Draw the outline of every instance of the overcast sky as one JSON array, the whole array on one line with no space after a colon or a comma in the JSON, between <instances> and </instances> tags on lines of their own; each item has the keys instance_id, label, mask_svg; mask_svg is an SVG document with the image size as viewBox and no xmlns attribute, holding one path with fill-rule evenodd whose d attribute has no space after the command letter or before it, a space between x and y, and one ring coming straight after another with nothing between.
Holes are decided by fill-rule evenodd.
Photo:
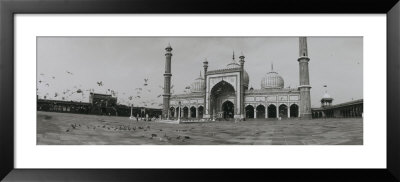
<instances>
[{"instance_id":1,"label":"overcast sky","mask_svg":"<svg viewBox=\"0 0 400 182\"><path fill-rule=\"evenodd\" d=\"M38 94L40 98L60 99L88 102L88 95L90 88L99 93L111 93L108 89L115 91L121 104L127 104L132 103L136 106L143 106L146 102L148 107L158 107L162 100L162 92L165 57L165 47L170 43L173 49L172 66L172 81L174 93L184 93L185 87L189 85L199 76L199 72L204 70L202 63L206 57L209 62L209 70L224 68L232 59L232 52L235 51L236 61L242 51L245 56L245 68L250 78L250 85L255 89L260 89L260 81L271 68L271 63L275 64L273 69L284 78L285 87L297 87L299 83L299 68L297 60L298 54L298 37L140 37L38 37L37 42L37 76ZM308 44L311 91L311 101L313 107L319 107L321 98L326 90L334 99L333 103L335 104L363 98L363 42L362 37L308 37ZM79 89L83 90L83 93L75 93ZM97 85L102 80L103 86ZM132 101L129 100L129 95L133 97ZM148 79L146 87L144 79Z\"/></svg>"}]
</instances>

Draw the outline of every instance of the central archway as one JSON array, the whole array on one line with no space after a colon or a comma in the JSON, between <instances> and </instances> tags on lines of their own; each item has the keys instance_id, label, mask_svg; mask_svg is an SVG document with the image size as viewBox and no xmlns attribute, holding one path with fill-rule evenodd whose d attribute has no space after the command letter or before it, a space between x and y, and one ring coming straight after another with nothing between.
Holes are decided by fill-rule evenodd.
<instances>
[{"instance_id":1,"label":"central archway","mask_svg":"<svg viewBox=\"0 0 400 182\"><path fill-rule=\"evenodd\" d=\"M223 118L233 118L234 116L234 104L230 101L226 101L222 104Z\"/></svg>"},{"instance_id":2,"label":"central archway","mask_svg":"<svg viewBox=\"0 0 400 182\"><path fill-rule=\"evenodd\" d=\"M225 81L221 81L215 85L211 90L210 97L210 112L213 117L218 117L216 118L223 117L233 117L235 114L235 105L236 97L234 87L229 83ZM231 114L225 112L224 107L226 107L225 109L228 109L228 105L231 112L232 110ZM230 104L226 105L225 104L229 99ZM230 108L231 104L233 106Z\"/></svg>"}]
</instances>

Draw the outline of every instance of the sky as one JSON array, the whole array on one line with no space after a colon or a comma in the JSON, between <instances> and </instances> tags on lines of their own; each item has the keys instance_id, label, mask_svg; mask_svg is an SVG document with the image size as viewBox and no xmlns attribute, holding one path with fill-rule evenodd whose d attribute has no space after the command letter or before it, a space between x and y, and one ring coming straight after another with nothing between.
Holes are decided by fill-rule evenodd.
<instances>
[{"instance_id":1,"label":"sky","mask_svg":"<svg viewBox=\"0 0 400 182\"><path fill-rule=\"evenodd\" d=\"M115 93L120 104L161 108L163 90L165 55L165 48L169 43L172 47L172 82L174 94L184 93L185 87L190 85L203 71L203 62L206 58L210 64L208 70L225 68L232 60L233 51L237 61L242 53L245 57L245 69L248 73L250 78L250 86L256 89L260 89L262 79L271 69L273 63L274 70L282 76L286 87L293 88L299 86L299 65L297 59L299 55L299 42L298 37L37 37L37 94L42 98L88 102L90 91L107 94ZM322 95L326 92L334 99L333 104L337 104L363 98L363 37L307 37L308 47L311 93L311 99L312 107L319 107ZM102 82L101 86L96 82ZM82 92L78 93L79 88Z\"/></svg>"}]
</instances>

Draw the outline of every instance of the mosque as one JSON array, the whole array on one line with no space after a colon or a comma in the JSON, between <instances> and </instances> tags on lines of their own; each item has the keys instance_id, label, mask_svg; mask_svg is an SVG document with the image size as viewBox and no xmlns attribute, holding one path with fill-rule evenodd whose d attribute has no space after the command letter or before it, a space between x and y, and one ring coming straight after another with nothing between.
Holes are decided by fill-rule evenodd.
<instances>
[{"instance_id":1,"label":"mosque","mask_svg":"<svg viewBox=\"0 0 400 182\"><path fill-rule=\"evenodd\" d=\"M310 90L308 62L310 61L307 49L307 37L299 37L299 57L297 60L299 64L299 88L284 88L284 78L273 70L273 65L270 70L260 81L261 89L257 89L249 88L249 76L245 69L245 56L242 54L237 62L233 54L232 60L223 68L215 70L208 70L208 60L203 61L204 77L201 73L190 86L190 91L184 94L172 95L170 92L171 78L172 74L171 71L172 47L169 45L166 49L166 54L164 80L163 109L162 117L168 119L180 117L190 119L226 119L245 120L245 118L304 118L308 119L312 117L311 110Z\"/></svg>"}]
</instances>

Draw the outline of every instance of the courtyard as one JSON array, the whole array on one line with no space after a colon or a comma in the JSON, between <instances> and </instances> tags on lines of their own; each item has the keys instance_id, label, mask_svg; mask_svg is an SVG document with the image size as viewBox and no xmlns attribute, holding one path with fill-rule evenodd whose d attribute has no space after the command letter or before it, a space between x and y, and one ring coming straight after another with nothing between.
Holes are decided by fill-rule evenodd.
<instances>
[{"instance_id":1,"label":"courtyard","mask_svg":"<svg viewBox=\"0 0 400 182\"><path fill-rule=\"evenodd\" d=\"M198 122L178 124L171 124L152 121L141 121L131 120L126 117L105 116L37 111L37 144L40 145L363 145L363 122L362 118L351 118L339 119L335 118L323 119L301 120L297 119L269 120L261 119L249 120L241 122L224 121L216 122Z\"/></svg>"}]
</instances>

